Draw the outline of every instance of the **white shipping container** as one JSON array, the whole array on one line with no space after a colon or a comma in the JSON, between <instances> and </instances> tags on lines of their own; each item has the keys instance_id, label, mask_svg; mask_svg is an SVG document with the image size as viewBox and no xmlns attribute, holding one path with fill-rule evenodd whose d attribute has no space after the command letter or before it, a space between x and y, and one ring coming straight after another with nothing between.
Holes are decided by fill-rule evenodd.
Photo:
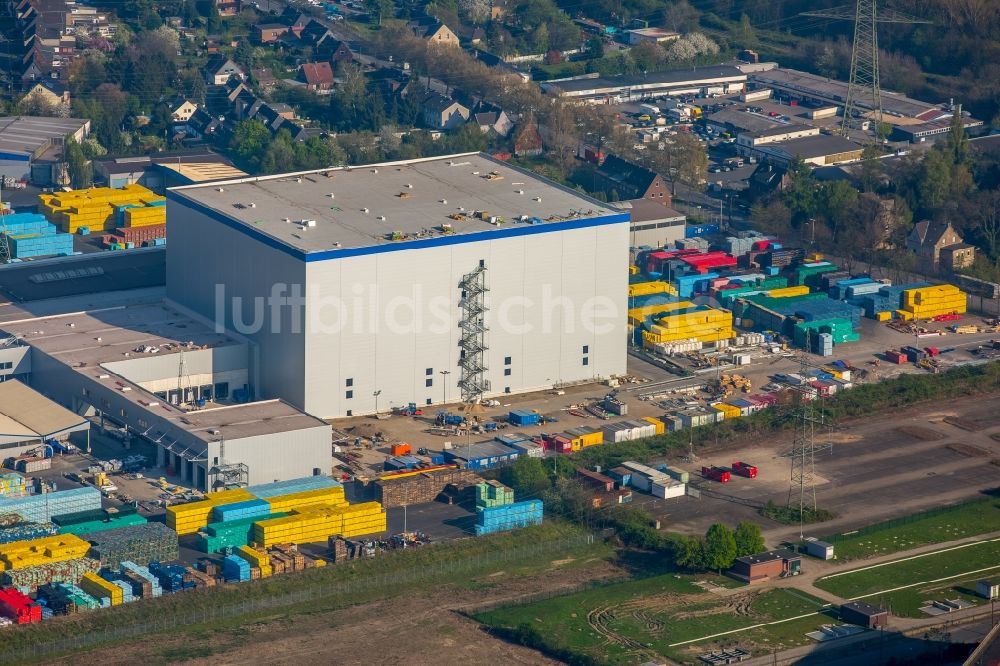
<instances>
[{"instance_id":1,"label":"white shipping container","mask_svg":"<svg viewBox=\"0 0 1000 666\"><path fill-rule=\"evenodd\" d=\"M665 499L684 496L686 491L686 485L669 478L664 481L651 482L651 494L657 497Z\"/></svg>"}]
</instances>

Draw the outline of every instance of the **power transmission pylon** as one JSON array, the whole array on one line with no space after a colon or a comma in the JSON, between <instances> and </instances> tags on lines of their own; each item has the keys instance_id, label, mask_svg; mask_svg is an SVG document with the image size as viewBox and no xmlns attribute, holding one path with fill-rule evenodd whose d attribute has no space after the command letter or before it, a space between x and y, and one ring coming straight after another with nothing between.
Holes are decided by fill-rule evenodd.
<instances>
[{"instance_id":1,"label":"power transmission pylon","mask_svg":"<svg viewBox=\"0 0 1000 666\"><path fill-rule=\"evenodd\" d=\"M878 11L877 0L857 0L856 6L843 6L802 13L803 16L854 21L855 26L851 62L851 69L847 97L845 103L841 132L845 137L855 118L862 118L867 112L874 123L873 136L878 137L878 125L883 122L883 114L880 83L877 27L878 23L903 23L907 24L932 23L894 10Z\"/></svg>"},{"instance_id":2,"label":"power transmission pylon","mask_svg":"<svg viewBox=\"0 0 1000 666\"><path fill-rule=\"evenodd\" d=\"M815 482L815 458L817 453L832 451L832 442L817 444L815 440L816 426L824 427L826 423L822 408L818 418L814 414L811 401L807 401L804 393L797 408L796 419L802 419L796 428L792 446L785 456L790 459L791 467L790 482L787 505L792 508L797 493L798 499L800 538L803 538L804 510L810 507L814 512L817 508Z\"/></svg>"}]
</instances>

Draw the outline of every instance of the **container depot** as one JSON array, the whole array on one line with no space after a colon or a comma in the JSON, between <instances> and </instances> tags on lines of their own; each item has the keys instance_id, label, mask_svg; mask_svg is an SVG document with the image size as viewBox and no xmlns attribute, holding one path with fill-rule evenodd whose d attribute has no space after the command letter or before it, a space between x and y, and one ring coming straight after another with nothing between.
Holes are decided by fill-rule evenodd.
<instances>
[{"instance_id":1,"label":"container depot","mask_svg":"<svg viewBox=\"0 0 1000 666\"><path fill-rule=\"evenodd\" d=\"M120 188L101 187L39 195L40 202L39 209L46 219L65 233L73 234L85 227L90 233L117 228L126 228L166 224L165 198L158 195L138 184L130 184Z\"/></svg>"},{"instance_id":2,"label":"container depot","mask_svg":"<svg viewBox=\"0 0 1000 666\"><path fill-rule=\"evenodd\" d=\"M6 497L0 498L0 514L15 513L21 516L25 521L42 522L49 522L53 516L84 511L101 509L101 493L97 488L89 487L82 487L73 489L22 497Z\"/></svg>"},{"instance_id":3,"label":"container depot","mask_svg":"<svg viewBox=\"0 0 1000 666\"><path fill-rule=\"evenodd\" d=\"M160 562L175 560L178 556L178 538L176 533L160 523L147 523L140 525L136 525L84 535L86 539L93 544L89 554L93 557L99 559L103 566L115 569L124 561L146 564L153 561Z\"/></svg>"}]
</instances>

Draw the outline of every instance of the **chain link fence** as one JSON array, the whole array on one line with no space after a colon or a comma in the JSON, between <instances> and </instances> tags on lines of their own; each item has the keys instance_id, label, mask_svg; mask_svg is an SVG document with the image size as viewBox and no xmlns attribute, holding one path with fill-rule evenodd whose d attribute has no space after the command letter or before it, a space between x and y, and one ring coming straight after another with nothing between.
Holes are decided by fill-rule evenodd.
<instances>
[{"instance_id":1,"label":"chain link fence","mask_svg":"<svg viewBox=\"0 0 1000 666\"><path fill-rule=\"evenodd\" d=\"M115 644L149 634L167 633L193 626L219 622L310 602L321 602L325 608L351 605L409 585L443 579L452 579L457 575L471 573L492 566L523 560L593 544L595 540L594 534L584 534L566 538L472 556L462 560L430 565L333 583L328 586L316 586L294 592L199 609L188 613L163 614L150 621L129 624L71 636L56 640L4 651L0 656L0 664L19 664L38 661L107 644Z\"/></svg>"}]
</instances>

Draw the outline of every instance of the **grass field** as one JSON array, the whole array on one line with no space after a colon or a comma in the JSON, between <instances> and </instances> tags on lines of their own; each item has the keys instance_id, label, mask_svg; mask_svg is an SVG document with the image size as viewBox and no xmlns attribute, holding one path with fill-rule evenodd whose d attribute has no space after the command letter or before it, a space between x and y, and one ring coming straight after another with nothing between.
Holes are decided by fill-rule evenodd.
<instances>
[{"instance_id":1,"label":"grass field","mask_svg":"<svg viewBox=\"0 0 1000 666\"><path fill-rule=\"evenodd\" d=\"M869 528L870 533L842 538L838 536L821 539L834 542L836 558L841 561L849 561L904 551L925 545L949 541L1000 530L1000 501L992 498L958 505L949 510L904 524L885 523L884 529L879 524Z\"/></svg>"},{"instance_id":2,"label":"grass field","mask_svg":"<svg viewBox=\"0 0 1000 666\"><path fill-rule=\"evenodd\" d=\"M718 640L730 644L741 640L766 641L768 645L787 647L801 643L803 633L830 619L819 615L793 622L789 626L757 627L742 635L740 631L760 624L817 612L825 602L795 590L777 589L763 591L739 590L720 595L705 591L694 583L701 581L715 581L715 576L683 576L665 574L606 586L521 606L510 607L478 614L477 619L490 626L512 629L529 628L553 651L587 656L608 664L631 664L657 654L679 661L693 661L695 651L704 651L707 637L726 632L736 631Z\"/></svg>"},{"instance_id":3,"label":"grass field","mask_svg":"<svg viewBox=\"0 0 1000 666\"><path fill-rule=\"evenodd\" d=\"M847 599L863 597L887 590L909 586L916 587L921 584L955 576L955 581L940 581L951 584L967 577L981 578L989 576L1000 569L1000 539L908 558L867 568L824 577L816 582L817 587Z\"/></svg>"}]
</instances>

